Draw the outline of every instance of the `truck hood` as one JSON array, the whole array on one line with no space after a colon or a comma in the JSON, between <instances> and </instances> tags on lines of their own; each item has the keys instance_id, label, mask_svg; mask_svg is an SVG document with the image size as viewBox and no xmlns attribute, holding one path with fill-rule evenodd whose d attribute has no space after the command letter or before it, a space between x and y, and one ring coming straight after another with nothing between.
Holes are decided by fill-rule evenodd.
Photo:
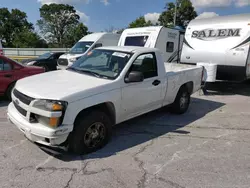
<instances>
[{"instance_id":1,"label":"truck hood","mask_svg":"<svg viewBox=\"0 0 250 188\"><path fill-rule=\"evenodd\" d=\"M54 71L32 76L18 80L16 84L15 88L22 93L28 96L38 99L46 99L61 100L71 102L96 94L114 89L114 81L95 77L90 75L84 74L79 73L68 70L57 70L59 71Z\"/></svg>"}]
</instances>

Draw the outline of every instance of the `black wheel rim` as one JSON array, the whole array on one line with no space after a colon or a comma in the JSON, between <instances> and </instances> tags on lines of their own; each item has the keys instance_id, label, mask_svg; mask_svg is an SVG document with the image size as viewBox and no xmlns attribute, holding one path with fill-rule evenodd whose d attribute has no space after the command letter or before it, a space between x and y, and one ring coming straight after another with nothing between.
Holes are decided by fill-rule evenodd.
<instances>
[{"instance_id":1,"label":"black wheel rim","mask_svg":"<svg viewBox=\"0 0 250 188\"><path fill-rule=\"evenodd\" d=\"M93 123L87 130L84 136L84 144L89 148L94 148L100 145L105 138L106 130L106 129L103 123L99 122L95 122L97 123Z\"/></svg>"},{"instance_id":2,"label":"black wheel rim","mask_svg":"<svg viewBox=\"0 0 250 188\"><path fill-rule=\"evenodd\" d=\"M189 98L187 93L185 92L184 94L183 92L180 98L180 107L181 109L185 109L189 101Z\"/></svg>"}]
</instances>

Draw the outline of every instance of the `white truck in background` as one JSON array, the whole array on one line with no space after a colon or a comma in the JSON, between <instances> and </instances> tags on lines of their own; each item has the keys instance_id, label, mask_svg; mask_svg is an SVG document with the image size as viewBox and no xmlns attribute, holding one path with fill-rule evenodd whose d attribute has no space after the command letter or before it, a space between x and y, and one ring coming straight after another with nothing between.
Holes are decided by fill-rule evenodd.
<instances>
[{"instance_id":1,"label":"white truck in background","mask_svg":"<svg viewBox=\"0 0 250 188\"><path fill-rule=\"evenodd\" d=\"M9 104L7 112L9 120L15 124L31 141L50 146L67 148L71 151L82 154L95 151L107 144L111 136L112 126L167 105L171 105L171 110L176 113L181 114L186 112L189 106L190 100L190 95L200 89L203 72L203 67L188 65L164 63L161 53L158 49L150 48L129 46L123 47L113 46L115 47L103 47L94 49L79 59L71 66L65 70L50 72L18 80L12 93L12 97L13 101Z\"/></svg>"},{"instance_id":2,"label":"white truck in background","mask_svg":"<svg viewBox=\"0 0 250 188\"><path fill-rule=\"evenodd\" d=\"M60 56L57 62L58 66L57 65L57 69L65 69L69 66L70 66L78 59L82 56L95 48L105 46L116 46L118 43L120 36L120 34L110 33L105 32L101 32L99 33L95 33L89 34L85 36L81 39L71 48L69 52L64 54Z\"/></svg>"},{"instance_id":3,"label":"white truck in background","mask_svg":"<svg viewBox=\"0 0 250 188\"><path fill-rule=\"evenodd\" d=\"M180 30L176 29L167 28L162 26L148 26L150 27L131 28L125 29L122 33L118 43L118 46L138 46L152 48L158 48L162 53L163 58L164 62L179 62L183 43L184 36L184 32Z\"/></svg>"}]
</instances>

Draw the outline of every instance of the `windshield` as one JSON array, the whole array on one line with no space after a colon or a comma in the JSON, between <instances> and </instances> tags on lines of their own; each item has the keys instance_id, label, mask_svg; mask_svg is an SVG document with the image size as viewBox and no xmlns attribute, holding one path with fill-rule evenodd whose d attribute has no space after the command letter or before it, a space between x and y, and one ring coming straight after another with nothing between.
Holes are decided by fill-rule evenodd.
<instances>
[{"instance_id":1,"label":"windshield","mask_svg":"<svg viewBox=\"0 0 250 188\"><path fill-rule=\"evenodd\" d=\"M113 79L117 78L123 69L130 58L132 54L130 53L124 52L120 52L112 50L95 49L91 51L87 54L83 56L74 63L69 69L79 72L90 74L97 77L105 78L109 79Z\"/></svg>"},{"instance_id":2,"label":"windshield","mask_svg":"<svg viewBox=\"0 0 250 188\"><path fill-rule=\"evenodd\" d=\"M129 37L126 37L125 42L125 46L139 46L144 47L145 43L146 44L148 37L149 36L133 36Z\"/></svg>"},{"instance_id":3,"label":"windshield","mask_svg":"<svg viewBox=\"0 0 250 188\"><path fill-rule=\"evenodd\" d=\"M49 52L44 54L43 54L38 57L38 59L47 59L53 54Z\"/></svg>"},{"instance_id":4,"label":"windshield","mask_svg":"<svg viewBox=\"0 0 250 188\"><path fill-rule=\"evenodd\" d=\"M85 53L94 42L77 42L71 49L69 52L71 54L81 54Z\"/></svg>"}]
</instances>

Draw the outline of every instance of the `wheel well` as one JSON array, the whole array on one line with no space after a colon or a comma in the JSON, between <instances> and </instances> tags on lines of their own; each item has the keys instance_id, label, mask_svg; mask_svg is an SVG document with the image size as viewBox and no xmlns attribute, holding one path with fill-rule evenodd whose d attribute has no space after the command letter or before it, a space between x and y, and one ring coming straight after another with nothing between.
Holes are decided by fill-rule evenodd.
<instances>
[{"instance_id":1,"label":"wheel well","mask_svg":"<svg viewBox=\"0 0 250 188\"><path fill-rule=\"evenodd\" d=\"M194 85L192 81L188 82L182 85L181 87L186 87L190 95L191 93L192 95L193 89L193 85Z\"/></svg>"},{"instance_id":2,"label":"wheel well","mask_svg":"<svg viewBox=\"0 0 250 188\"><path fill-rule=\"evenodd\" d=\"M107 114L111 119L110 119L112 123L113 126L116 122L116 118L115 107L113 103L111 102L106 102L104 103L98 104L87 108L82 110L82 111L79 112L75 119L75 123L79 117L80 118L82 114L85 114L91 111L95 110L99 110Z\"/></svg>"},{"instance_id":3,"label":"wheel well","mask_svg":"<svg viewBox=\"0 0 250 188\"><path fill-rule=\"evenodd\" d=\"M11 85L15 84L16 82L17 81L12 81L14 82L11 82L8 86L5 91L5 95L7 93Z\"/></svg>"}]
</instances>

